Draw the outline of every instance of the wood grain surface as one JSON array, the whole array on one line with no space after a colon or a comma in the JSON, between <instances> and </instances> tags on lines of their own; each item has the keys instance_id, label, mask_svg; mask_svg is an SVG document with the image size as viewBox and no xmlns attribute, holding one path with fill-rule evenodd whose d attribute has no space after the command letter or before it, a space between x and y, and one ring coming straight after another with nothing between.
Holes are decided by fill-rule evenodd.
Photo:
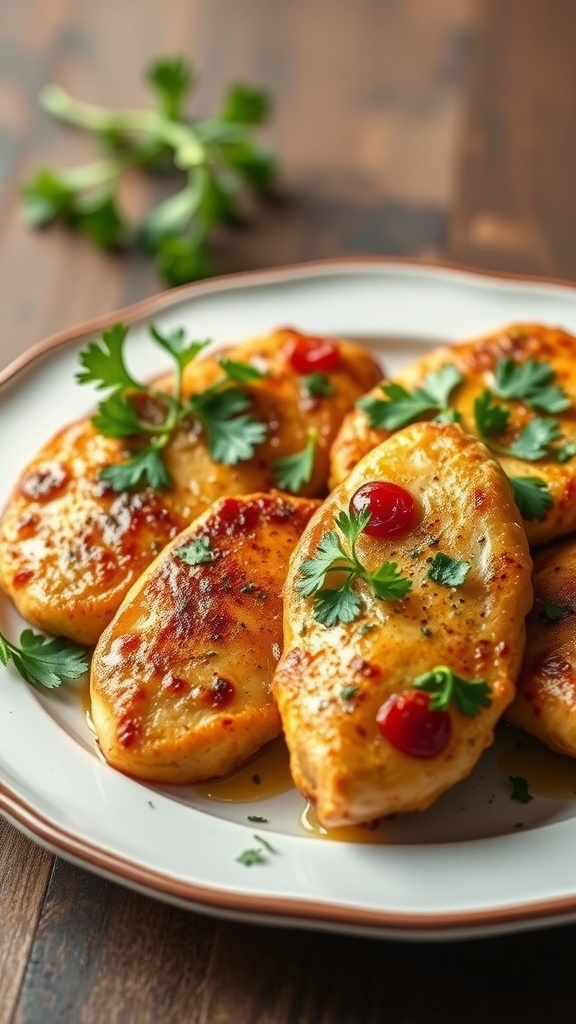
<instances>
[{"instance_id":1,"label":"wood grain surface","mask_svg":"<svg viewBox=\"0 0 576 1024\"><path fill-rule=\"evenodd\" d=\"M277 195L249 224L219 240L218 269L223 272L339 255L375 253L444 256L487 267L576 277L576 248L573 243L576 99L576 5L570 0L343 0L97 0L20 0L0 4L0 296L3 324L0 360L4 363L50 333L153 293L161 288L152 268L140 256L105 256L58 228L38 234L25 229L18 214L18 184L40 164L64 167L91 157L91 146L82 135L53 122L37 108L36 93L47 81L59 81L81 98L109 104L145 105L147 97L140 72L153 56L182 51L202 70L196 110L210 112L230 80L242 79L265 86L275 95L276 113L267 135L281 155L282 176ZM0 821L0 1024L159 1024L445 1024L505 1022L572 1024L574 926L483 941L405 944L225 922L175 909L131 892L53 857ZM136 175L127 183L125 200L135 216L157 193Z\"/></svg>"}]
</instances>

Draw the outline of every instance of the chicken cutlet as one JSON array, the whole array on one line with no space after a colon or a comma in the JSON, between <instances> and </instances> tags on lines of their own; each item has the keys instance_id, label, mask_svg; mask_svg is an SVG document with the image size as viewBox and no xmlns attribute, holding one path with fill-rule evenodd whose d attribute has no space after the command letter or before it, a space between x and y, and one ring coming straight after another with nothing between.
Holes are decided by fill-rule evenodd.
<instances>
[{"instance_id":1,"label":"chicken cutlet","mask_svg":"<svg viewBox=\"0 0 576 1024\"><path fill-rule=\"evenodd\" d=\"M483 750L492 742L494 725L512 700L525 642L525 616L532 604L531 563L525 532L505 473L483 444L454 425L424 422L408 426L366 455L313 516L292 556L284 594L284 650L273 684L289 749L293 777L302 794L315 804L320 822L327 827L363 822L394 813L425 809L472 770Z\"/></svg>"},{"instance_id":2,"label":"chicken cutlet","mask_svg":"<svg viewBox=\"0 0 576 1024\"><path fill-rule=\"evenodd\" d=\"M514 480L530 544L542 543L576 530L576 338L562 329L535 324L515 324L477 339L439 348L406 367L390 381L382 382L344 421L331 451L331 486L340 483L363 456L393 433L396 426L382 426L399 419L405 424L423 418L457 416L463 429L479 436L479 424L486 432L485 439L508 476ZM525 499L526 482L536 503ZM405 398L397 388L410 393L408 404L401 405ZM389 400L396 402L393 418ZM486 402L486 391L491 392L491 402ZM494 413L495 404L505 411Z\"/></svg>"},{"instance_id":3,"label":"chicken cutlet","mask_svg":"<svg viewBox=\"0 0 576 1024\"><path fill-rule=\"evenodd\" d=\"M298 490L304 496L323 495L327 482L329 449L340 423L357 398L375 383L382 372L369 354L352 343L308 336L287 328L188 364L184 377L184 397L200 393L222 378L221 357L256 368L265 376L240 386L251 402L251 415L266 426L266 436L251 458L228 466L211 458L207 437L199 421L192 417L175 429L163 452L172 485L160 492L148 487L118 493L100 477L103 469L127 460L126 439L102 436L89 419L74 423L54 436L28 464L15 488L0 525L0 584L26 620L45 630L85 644L94 644L133 584L166 543L214 501L227 494L244 494L276 488L275 461L303 450L312 431L317 439L309 478ZM171 387L170 379L158 383L159 390Z\"/></svg>"},{"instance_id":4,"label":"chicken cutlet","mask_svg":"<svg viewBox=\"0 0 576 1024\"><path fill-rule=\"evenodd\" d=\"M262 494L221 499L170 543L132 588L96 646L92 664L90 686L92 717L102 753L112 766L137 777L157 782L192 783L226 774L281 732L280 718L271 694L272 676L282 648L282 588L292 550L319 502L285 495Z\"/></svg>"},{"instance_id":5,"label":"chicken cutlet","mask_svg":"<svg viewBox=\"0 0 576 1024\"><path fill-rule=\"evenodd\" d=\"M517 695L506 714L507 719L513 724L539 739L554 751L576 758L576 538L572 537L539 550L534 556L534 606L527 619L527 638L524 658L518 681Z\"/></svg>"}]
</instances>

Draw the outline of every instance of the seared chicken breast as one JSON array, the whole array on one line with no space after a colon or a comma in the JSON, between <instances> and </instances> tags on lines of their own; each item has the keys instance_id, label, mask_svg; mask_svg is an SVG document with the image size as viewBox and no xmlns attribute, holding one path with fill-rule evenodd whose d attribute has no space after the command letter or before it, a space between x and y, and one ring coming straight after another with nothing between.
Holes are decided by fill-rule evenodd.
<instances>
[{"instance_id":1,"label":"seared chicken breast","mask_svg":"<svg viewBox=\"0 0 576 1024\"><path fill-rule=\"evenodd\" d=\"M494 726L514 696L525 639L524 618L532 603L531 564L526 537L506 476L483 444L451 424L419 423L405 428L365 456L313 516L292 556L284 594L284 652L276 672L273 687L281 715L296 785L315 805L320 822L327 827L367 821L392 813L425 809L446 790L468 774L492 739ZM335 561L342 571L321 577L337 533L347 555L351 545L344 540L341 517L357 499L357 491L368 483L398 484L414 501L415 518L409 532L387 538L359 534L354 554L365 572L384 580L394 570L410 582L409 592L396 598L379 598L366 576L347 575L346 560ZM431 709L416 680L453 680L455 676L472 683L472 692L489 694L470 715L453 699L432 726L444 729L439 753L405 751L384 722L383 712L413 702L427 716ZM330 593L339 587L350 590L357 607L350 620L324 626ZM314 567L321 592L307 596ZM395 723L401 731L408 720ZM349 608L350 592L343 609Z\"/></svg>"},{"instance_id":2,"label":"seared chicken breast","mask_svg":"<svg viewBox=\"0 0 576 1024\"><path fill-rule=\"evenodd\" d=\"M508 448L516 442L521 431L535 418L556 419L558 426L558 439L544 456L532 461L497 452L496 456L509 477L536 477L547 487L551 500L549 509L539 514L541 518L525 518L525 527L531 544L539 544L576 530L576 456L558 462L557 453L561 446L576 439L576 337L562 330L537 324L515 324L475 340L439 348L408 366L391 381L382 383L399 385L412 393L416 388L425 389L428 377L447 366L454 366L464 377L450 397L450 408L460 414L460 424L468 432L478 434L474 411L474 402L484 390L494 388L494 371L500 359L507 358L521 365L531 360L548 365L552 372L553 385L564 389L569 400L566 408L554 413L532 407L522 400L494 395L495 401L509 410L509 419L502 433L493 439L502 447ZM340 483L365 454L388 437L393 431L371 427L368 413L363 408L357 408L346 417L333 446L331 456L331 486ZM369 398L386 399L379 385L370 394ZM428 418L438 412L436 408L414 418Z\"/></svg>"},{"instance_id":3,"label":"seared chicken breast","mask_svg":"<svg viewBox=\"0 0 576 1024\"><path fill-rule=\"evenodd\" d=\"M81 643L94 644L135 581L169 540L217 499L225 495L266 491L276 486L274 460L304 449L311 429L318 435L311 476L300 488L301 495L322 495L326 489L329 448L345 413L380 376L379 367L366 352L349 342L310 338L287 328L188 365L184 383L184 396L203 391L224 375L217 359L223 356L256 367L267 376L241 387L251 400L251 415L266 424L266 437L250 460L227 466L212 460L200 421L192 419L176 429L163 452L173 486L158 493L149 488L118 494L103 482L99 473L106 466L124 461L130 455L124 439L102 437L88 419L68 426L49 441L29 463L16 486L0 526L0 584L26 619L51 633L67 636ZM315 347L330 352L330 368L323 371L321 393L311 387L309 375L293 368L293 350L315 352ZM166 389L172 384L167 379L157 386ZM301 357L300 370L307 370Z\"/></svg>"},{"instance_id":4,"label":"seared chicken breast","mask_svg":"<svg viewBox=\"0 0 576 1024\"><path fill-rule=\"evenodd\" d=\"M534 558L534 606L527 620L527 639L524 659L518 681L518 693L506 716L510 722L536 737L557 752L576 758L576 538L571 538L538 551Z\"/></svg>"},{"instance_id":5,"label":"seared chicken breast","mask_svg":"<svg viewBox=\"0 0 576 1024\"><path fill-rule=\"evenodd\" d=\"M221 499L168 545L131 590L95 648L90 683L92 717L102 753L110 764L124 772L148 780L173 783L191 783L225 774L281 732L281 722L271 694L272 675L282 649L282 589L290 554L318 502L276 493Z\"/></svg>"}]
</instances>

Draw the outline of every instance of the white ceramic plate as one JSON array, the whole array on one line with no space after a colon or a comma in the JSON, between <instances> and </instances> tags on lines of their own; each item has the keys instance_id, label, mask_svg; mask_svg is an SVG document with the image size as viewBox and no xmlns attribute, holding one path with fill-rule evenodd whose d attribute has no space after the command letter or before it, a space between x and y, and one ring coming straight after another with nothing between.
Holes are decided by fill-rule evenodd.
<instances>
[{"instance_id":1,"label":"white ceramic plate","mask_svg":"<svg viewBox=\"0 0 576 1024\"><path fill-rule=\"evenodd\" d=\"M0 672L0 810L18 827L62 856L135 888L186 907L250 920L327 928L396 938L436 938L499 932L576 919L576 775L571 764L542 764L528 748L517 749L518 735L505 727L472 777L441 799L431 811L383 823L373 843L333 842L305 832L300 823L303 801L293 790L271 797L265 785L248 803L216 802L189 789L147 786L122 776L101 762L86 723L81 700L72 687L44 696L27 686L10 667ZM2 462L0 504L4 504L23 465L42 442L67 421L90 412L97 394L74 384L78 350L106 324L120 318L133 324L129 354L141 374L152 375L167 368L163 358L147 340L146 324L152 319L163 329L184 324L193 336L227 343L287 323L309 331L362 337L378 348L389 372L441 341L467 337L512 320L540 320L576 330L576 292L568 286L480 275L453 269L398 262L361 260L307 266L229 278L161 295L124 312L47 341L0 375ZM274 847L262 863L248 868L236 860L244 849L255 846L254 830ZM512 801L509 774L524 774L536 796L526 805ZM16 639L23 624L5 599L1 599L0 628ZM268 818L268 824L248 822L249 814Z\"/></svg>"}]
</instances>

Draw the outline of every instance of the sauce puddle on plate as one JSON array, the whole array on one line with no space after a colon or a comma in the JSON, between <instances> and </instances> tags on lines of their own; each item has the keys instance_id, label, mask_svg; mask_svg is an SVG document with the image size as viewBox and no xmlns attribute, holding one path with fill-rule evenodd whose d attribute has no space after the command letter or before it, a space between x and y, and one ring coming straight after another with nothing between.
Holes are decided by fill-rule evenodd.
<instances>
[{"instance_id":1,"label":"sauce puddle on plate","mask_svg":"<svg viewBox=\"0 0 576 1024\"><path fill-rule=\"evenodd\" d=\"M289 757L287 748L283 740L276 740L229 776L194 785L194 790L203 797L218 801L246 803L266 799L280 795L294 788L289 768Z\"/></svg>"},{"instance_id":2,"label":"sauce puddle on plate","mask_svg":"<svg viewBox=\"0 0 576 1024\"><path fill-rule=\"evenodd\" d=\"M386 844L387 838L380 830L379 823L374 823L363 825L354 825L328 829L320 825L314 808L308 803L300 818L300 823L302 828L308 836L331 841L353 843L376 844Z\"/></svg>"}]
</instances>

